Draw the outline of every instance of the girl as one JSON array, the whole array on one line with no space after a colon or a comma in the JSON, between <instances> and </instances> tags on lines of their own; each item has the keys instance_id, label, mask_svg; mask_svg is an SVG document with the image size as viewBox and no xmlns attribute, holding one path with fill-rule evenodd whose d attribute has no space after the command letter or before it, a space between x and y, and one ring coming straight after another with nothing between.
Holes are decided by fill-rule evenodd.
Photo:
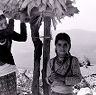
<instances>
[{"instance_id":1,"label":"girl","mask_svg":"<svg viewBox=\"0 0 96 95\"><path fill-rule=\"evenodd\" d=\"M70 53L71 44L71 40L68 34L64 33L60 33L56 36L55 43L55 47L56 57L53 58L49 60L47 68L47 83L51 85L51 95L73 95L73 86L81 81L82 77L80 70L79 63L78 59L74 56L73 57Z\"/></svg>"},{"instance_id":2,"label":"girl","mask_svg":"<svg viewBox=\"0 0 96 95\"><path fill-rule=\"evenodd\" d=\"M16 80L16 65L15 65L13 57L11 52L11 48L12 40L17 41L26 41L27 36L26 33L26 26L24 22L22 22L22 19L20 25L21 33L19 34L14 31L14 20L12 19L9 20L9 24L7 24L7 22L6 18L2 13L0 16L0 95L17 95Z\"/></svg>"}]
</instances>

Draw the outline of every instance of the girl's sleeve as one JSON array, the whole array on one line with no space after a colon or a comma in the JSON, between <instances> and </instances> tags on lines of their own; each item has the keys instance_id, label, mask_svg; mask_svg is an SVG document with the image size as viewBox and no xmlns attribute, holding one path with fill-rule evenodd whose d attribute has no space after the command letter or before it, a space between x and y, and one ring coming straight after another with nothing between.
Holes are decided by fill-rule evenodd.
<instances>
[{"instance_id":1,"label":"girl's sleeve","mask_svg":"<svg viewBox=\"0 0 96 95\"><path fill-rule=\"evenodd\" d=\"M3 39L11 37L9 36L12 35L13 35L13 31L10 31L10 32L6 29L2 29L4 30L0 30L0 39Z\"/></svg>"},{"instance_id":2,"label":"girl's sleeve","mask_svg":"<svg viewBox=\"0 0 96 95\"><path fill-rule=\"evenodd\" d=\"M9 23L6 29L0 30L0 39L2 39L9 38L15 41L26 41L27 37L27 35L26 24L24 23L20 23L20 31L21 33L20 34L14 31L14 21L15 20L11 19L10 18Z\"/></svg>"},{"instance_id":3,"label":"girl's sleeve","mask_svg":"<svg viewBox=\"0 0 96 95\"><path fill-rule=\"evenodd\" d=\"M65 84L68 85L75 85L79 83L79 81L80 83L82 79L81 70L80 72L80 67L78 59L75 57L72 59L72 75L65 78Z\"/></svg>"},{"instance_id":4,"label":"girl's sleeve","mask_svg":"<svg viewBox=\"0 0 96 95\"><path fill-rule=\"evenodd\" d=\"M27 39L27 35L26 24L24 23L20 23L20 34L15 32L14 30L14 32L12 36L11 35L12 40L17 41L26 41Z\"/></svg>"},{"instance_id":5,"label":"girl's sleeve","mask_svg":"<svg viewBox=\"0 0 96 95\"><path fill-rule=\"evenodd\" d=\"M52 70L53 62L54 58L50 60L49 61L47 65L47 75L46 79L48 84L52 84L55 80L57 80L58 77L56 73Z\"/></svg>"}]
</instances>

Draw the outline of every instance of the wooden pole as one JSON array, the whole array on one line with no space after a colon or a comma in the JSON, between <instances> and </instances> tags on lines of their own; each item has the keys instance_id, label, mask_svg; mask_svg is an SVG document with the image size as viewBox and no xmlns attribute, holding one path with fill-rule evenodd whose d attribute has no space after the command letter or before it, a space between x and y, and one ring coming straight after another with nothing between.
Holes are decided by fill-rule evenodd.
<instances>
[{"instance_id":1,"label":"wooden pole","mask_svg":"<svg viewBox=\"0 0 96 95\"><path fill-rule=\"evenodd\" d=\"M43 64L42 77L43 85L43 89L44 95L49 95L49 86L46 82L46 75L47 63L50 57L50 43L51 37L50 32L51 18L47 16L47 17L44 18L44 36L43 49Z\"/></svg>"},{"instance_id":2,"label":"wooden pole","mask_svg":"<svg viewBox=\"0 0 96 95\"><path fill-rule=\"evenodd\" d=\"M42 42L39 38L39 31L40 25L36 24L37 20L38 15L37 17L33 17L30 21L31 34L34 45L34 67L33 76L32 89L32 95L40 95L39 90L39 84L40 70L40 61L42 53Z\"/></svg>"}]
</instances>

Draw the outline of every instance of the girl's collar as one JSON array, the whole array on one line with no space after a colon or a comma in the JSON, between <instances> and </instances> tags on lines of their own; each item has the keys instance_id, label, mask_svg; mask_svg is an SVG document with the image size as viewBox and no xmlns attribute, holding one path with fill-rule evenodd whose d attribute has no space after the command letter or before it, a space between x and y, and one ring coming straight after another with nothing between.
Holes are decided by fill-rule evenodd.
<instances>
[{"instance_id":1,"label":"girl's collar","mask_svg":"<svg viewBox=\"0 0 96 95\"><path fill-rule=\"evenodd\" d=\"M67 59L68 60L69 57L70 59L71 54L69 53L65 55L64 60L60 60L58 56L56 56L57 61L60 62L64 63Z\"/></svg>"}]
</instances>

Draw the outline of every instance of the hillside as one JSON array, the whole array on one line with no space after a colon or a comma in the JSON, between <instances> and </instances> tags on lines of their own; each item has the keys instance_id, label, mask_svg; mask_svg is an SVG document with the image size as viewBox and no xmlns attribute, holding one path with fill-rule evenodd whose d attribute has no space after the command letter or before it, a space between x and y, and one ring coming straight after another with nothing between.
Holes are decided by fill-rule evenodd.
<instances>
[{"instance_id":1,"label":"hillside","mask_svg":"<svg viewBox=\"0 0 96 95\"><path fill-rule=\"evenodd\" d=\"M73 30L69 30L65 31L70 35L72 41L72 45L71 52L72 54L78 57L82 57L86 56L87 57L91 60L92 64L95 64L96 62L96 32L87 31L79 29L71 29ZM34 52L34 46L32 42L31 37L32 36L28 35L28 38L26 42L22 43L13 42L12 51L15 61L16 65L19 67L33 68ZM54 38L57 33L62 32L60 31L52 31L52 34L53 40L51 40L51 54L50 52L51 57L55 56L54 45Z\"/></svg>"},{"instance_id":2,"label":"hillside","mask_svg":"<svg viewBox=\"0 0 96 95\"><path fill-rule=\"evenodd\" d=\"M96 63L96 32L94 31L89 31L78 29L71 29L73 30L61 31L56 31L52 32L53 34L53 40L51 42L51 57L53 57L55 55L54 50L54 38L57 33L61 32L65 32L69 34L70 35L72 44L71 49L71 53L76 56L80 58L81 59L82 58L83 60L84 57L88 57L93 65L94 64Z\"/></svg>"}]
</instances>

